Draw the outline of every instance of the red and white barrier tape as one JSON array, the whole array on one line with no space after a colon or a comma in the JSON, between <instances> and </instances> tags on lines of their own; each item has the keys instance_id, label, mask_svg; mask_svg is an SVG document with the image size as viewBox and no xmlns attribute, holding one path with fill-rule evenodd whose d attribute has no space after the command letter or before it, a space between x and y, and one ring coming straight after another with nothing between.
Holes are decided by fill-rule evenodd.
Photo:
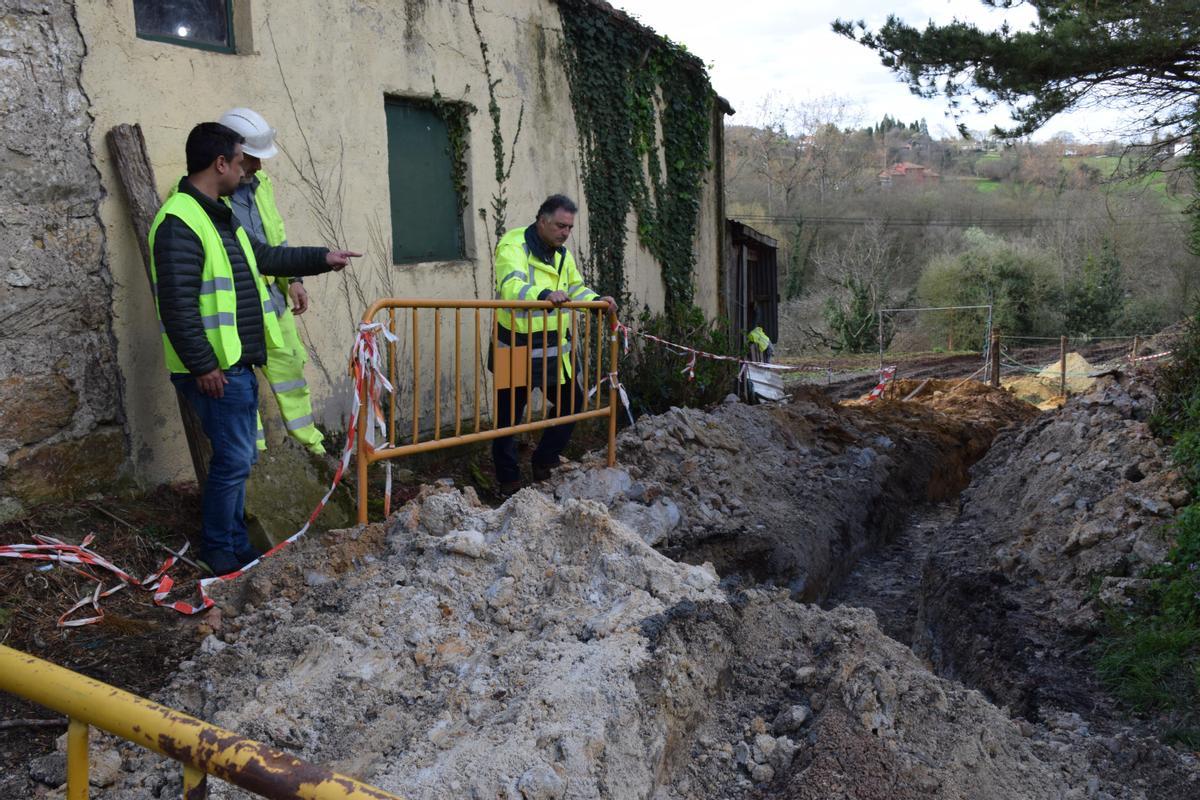
<instances>
[{"instance_id":1,"label":"red and white barrier tape","mask_svg":"<svg viewBox=\"0 0 1200 800\"><path fill-rule=\"evenodd\" d=\"M80 575L97 583L95 590L80 600L60 616L57 623L60 627L74 627L98 622L105 616L98 600L130 586L151 591L156 591L167 578L166 573L179 559L176 555L169 556L157 570L140 581L88 547L95 538L94 534L87 535L79 545L73 545L49 536L34 534L35 544L16 544L0 546L0 557L60 563ZM119 581L112 587L104 590L103 579L88 567L101 569L114 575ZM91 605L96 613L91 617L69 620L70 614L87 605ZM180 554L187 550L186 543Z\"/></svg>"},{"instance_id":2,"label":"red and white barrier tape","mask_svg":"<svg viewBox=\"0 0 1200 800\"><path fill-rule=\"evenodd\" d=\"M777 364L753 361L732 356L711 353L684 345L674 343L657 336L632 329L618 321L614 325L623 337L623 353L628 354L630 347L629 340L631 335L658 343L670 351L688 358L688 363L679 371L688 375L689 379L694 379L696 362L698 358L738 363L741 367L742 376L749 366L779 372L812 371L828 371L828 367L822 366Z\"/></svg>"},{"instance_id":3,"label":"red and white barrier tape","mask_svg":"<svg viewBox=\"0 0 1200 800\"><path fill-rule=\"evenodd\" d=\"M620 400L624 407L631 425L637 425L632 415L630 401L625 389L618 379L616 372L609 372L607 376L601 379L598 384L590 389L584 401L590 401L604 383L611 383L617 390Z\"/></svg>"},{"instance_id":4,"label":"red and white barrier tape","mask_svg":"<svg viewBox=\"0 0 1200 800\"><path fill-rule=\"evenodd\" d=\"M880 398L886 389L887 385L893 378L897 369L895 365L885 368L880 371L880 378L878 383L869 393L866 399L867 402L872 402Z\"/></svg>"},{"instance_id":5,"label":"red and white barrier tape","mask_svg":"<svg viewBox=\"0 0 1200 800\"><path fill-rule=\"evenodd\" d=\"M139 581L87 547L94 540L94 534L87 535L80 545L72 545L48 536L34 534L35 544L0 545L0 557L57 562L98 583L95 590L67 610L57 621L60 627L75 627L99 622L105 616L98 600L130 586L151 591L155 605L170 608L182 614L191 615L207 610L215 604L205 590L215 582L234 580L307 533L312 524L323 510L348 469L356 441L362 388L365 382L369 399L365 439L369 448L376 449L375 428L379 429L382 441L386 443L387 430L380 400L381 391L393 391L384 371L382 351L375 339L377 332L390 342L397 338L381 323L360 324L351 355L351 366L355 388L347 430L346 444L329 489L300 529L255 560L228 574L203 579L198 582L199 604L167 600L176 582L167 572L179 560L177 555L169 556L156 572ZM96 567L112 573L120 582L105 591L102 578L91 572L70 565ZM68 621L69 615L89 604L97 612L90 617ZM391 471L390 460L387 465L387 490L385 512L390 507ZM178 555L188 550L186 542Z\"/></svg>"},{"instance_id":6,"label":"red and white barrier tape","mask_svg":"<svg viewBox=\"0 0 1200 800\"><path fill-rule=\"evenodd\" d=\"M1130 360L1134 363L1159 359L1171 355L1172 351L1169 350L1146 356L1131 358Z\"/></svg>"}]
</instances>

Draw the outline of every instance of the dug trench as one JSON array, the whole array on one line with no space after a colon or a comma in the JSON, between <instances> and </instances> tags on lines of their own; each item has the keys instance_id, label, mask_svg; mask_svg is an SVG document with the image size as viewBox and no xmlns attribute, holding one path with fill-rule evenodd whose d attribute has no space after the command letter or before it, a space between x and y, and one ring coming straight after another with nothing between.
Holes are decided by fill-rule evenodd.
<instances>
[{"instance_id":1,"label":"dug trench","mask_svg":"<svg viewBox=\"0 0 1200 800\"><path fill-rule=\"evenodd\" d=\"M1147 798L1200 796L1200 770L1193 756L1158 743L1152 727L1108 712L1100 689L1087 683L1090 705L1073 695L1075 639L1164 547L1161 531L1181 487L1143 423L1147 392L1135 381L1120 378L1047 415L981 384L929 384L914 400L838 406L814 392L771 407L726 403L710 411L678 409L642 421L619 437L619 468L607 469L598 455L564 467L554 479L490 509L469 488L425 487L387 522L306 539L222 591L208 638L157 700L411 798ZM179 790L178 768L99 735L94 756L119 765L92 794L110 800L171 796ZM884 574L922 550L930 555L911 580L874 592L859 585L855 607L835 604L872 569ZM870 604L877 603L894 636L882 631ZM243 796L223 785L213 797ZM1103 571L1099 593L1086 590Z\"/></svg>"}]
</instances>

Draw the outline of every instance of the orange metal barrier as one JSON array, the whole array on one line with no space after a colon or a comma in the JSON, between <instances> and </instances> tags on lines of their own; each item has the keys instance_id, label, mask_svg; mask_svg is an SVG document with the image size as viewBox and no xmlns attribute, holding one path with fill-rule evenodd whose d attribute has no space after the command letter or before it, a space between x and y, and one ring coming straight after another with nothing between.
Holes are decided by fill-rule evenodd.
<instances>
[{"instance_id":1,"label":"orange metal barrier","mask_svg":"<svg viewBox=\"0 0 1200 800\"><path fill-rule=\"evenodd\" d=\"M387 445L372 449L366 439L370 404L365 380L361 388L356 450L358 522L367 523L368 466L374 462L601 417L608 417L608 464L614 466L618 402L617 383L618 345L615 330L616 319L603 301L571 302L557 307L547 301L380 299L363 314L363 322L369 324L386 308L388 331L397 335L397 312L411 315L411 435L406 443L396 441L398 389L389 394L387 412ZM548 359L530 342L522 346L508 346L499 340L498 309L543 316L543 329L553 313L558 331L563 331L565 318L570 335L568 343L574 381L578 382L583 396L583 408L576 408L575 393L567 388L569 408L562 408L564 384L547 374ZM422 441L421 374L421 324L433 320L433 388L432 438ZM442 411L450 396L443 388L443 326L453 312L453 435L443 436ZM481 341L484 309L492 310L489 338L493 368L489 426L484 422L482 376L487 367ZM473 413L464 415L463 352L463 313L467 311L474 392L470 398ZM515 403L509 403L509 420L495 419L501 392L525 388L524 422L516 418ZM400 348L391 341L387 342L388 381L395 387ZM535 387L541 391L540 419L536 419L532 400ZM600 385L610 377L606 404L602 405ZM569 413L549 417L548 402ZM535 382L534 361L541 363L540 382ZM464 419L473 420L473 431L463 432ZM609 345L605 365L605 337Z\"/></svg>"}]
</instances>

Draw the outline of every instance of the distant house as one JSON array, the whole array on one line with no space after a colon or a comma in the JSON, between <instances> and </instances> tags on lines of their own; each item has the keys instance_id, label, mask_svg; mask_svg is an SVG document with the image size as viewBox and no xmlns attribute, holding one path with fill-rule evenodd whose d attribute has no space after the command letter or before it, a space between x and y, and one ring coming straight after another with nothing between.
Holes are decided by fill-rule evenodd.
<instances>
[{"instance_id":1,"label":"distant house","mask_svg":"<svg viewBox=\"0 0 1200 800\"><path fill-rule=\"evenodd\" d=\"M941 180L941 174L926 166L910 162L899 162L882 171L878 175L881 186L902 185L922 185L928 182L936 182Z\"/></svg>"}]
</instances>

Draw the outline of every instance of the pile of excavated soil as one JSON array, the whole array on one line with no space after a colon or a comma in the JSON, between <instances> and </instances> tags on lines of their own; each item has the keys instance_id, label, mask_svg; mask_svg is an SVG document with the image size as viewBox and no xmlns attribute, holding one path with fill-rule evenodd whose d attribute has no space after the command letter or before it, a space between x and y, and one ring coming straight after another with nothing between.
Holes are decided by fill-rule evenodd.
<instances>
[{"instance_id":1,"label":"pile of excavated soil","mask_svg":"<svg viewBox=\"0 0 1200 800\"><path fill-rule=\"evenodd\" d=\"M209 637L158 700L407 797L505 799L783 797L816 798L1134 798L1194 796L1200 769L1174 751L1121 734L1096 735L1078 715L1052 710L1035 722L1014 720L979 692L933 674L911 650L882 634L871 611L841 608L828 611L795 600L817 597L912 504L944 489L1001 426L1001 414L989 433L918 400L842 409L813 394L778 408L727 403L709 413L675 409L622 434L620 469L589 461L489 509L469 490L427 487L387 522L300 541L223 590ZM109 767L92 796L104 800L174 796L179 790L179 767L99 736L92 758ZM54 795L28 775L0 784L16 796ZM1155 795L1138 785L1138 763L1159 769ZM922 609L928 631L939 625L932 605ZM214 799L244 796L220 785ZM761 575L783 587L748 586Z\"/></svg>"},{"instance_id":2,"label":"pile of excavated soil","mask_svg":"<svg viewBox=\"0 0 1200 800\"><path fill-rule=\"evenodd\" d=\"M1020 399L1046 410L1060 407L1065 399L1062 394L1062 359L1058 359L1035 373L1015 378L1006 378L1002 380L1002 385ZM1088 376L1094 369L1093 365L1077 353L1068 353L1066 357L1066 381L1067 389L1070 394L1079 394L1087 391L1093 386L1096 379Z\"/></svg>"},{"instance_id":3,"label":"pile of excavated soil","mask_svg":"<svg viewBox=\"0 0 1200 800\"><path fill-rule=\"evenodd\" d=\"M940 673L962 679L1027 719L1037 720L1065 713L1081 715L1085 723L1099 729L1114 722L1116 707L1095 682L1091 649L1106 605L1128 605L1144 582L1141 573L1166 556L1175 509L1189 501L1186 486L1169 464L1167 448L1153 437L1146 422L1154 400L1148 385L1136 379L1105 377L1088 394L1071 398L1059 412L1045 415L1024 429L1005 432L975 469L975 480L962 497L960 518L940 532L925 570L915 646ZM1162 766L1135 759L1122 769L1150 782Z\"/></svg>"},{"instance_id":4,"label":"pile of excavated soil","mask_svg":"<svg viewBox=\"0 0 1200 800\"><path fill-rule=\"evenodd\" d=\"M1012 423L1027 421L1037 416L1037 410L1028 403L1006 392L976 380L901 379L894 382L881 402L885 406L902 398L916 402L957 419L977 425L993 432Z\"/></svg>"},{"instance_id":5,"label":"pile of excavated soil","mask_svg":"<svg viewBox=\"0 0 1200 800\"><path fill-rule=\"evenodd\" d=\"M675 408L622 433L618 441L620 471L597 471L599 461L585 461L578 475L569 472L549 486L560 500L579 498L598 500L663 552L691 563L712 562L720 575L788 587L796 600L818 601L862 553L886 541L913 500L943 500L967 486L970 465L984 455L997 431L1037 412L997 389L964 387L948 396L847 408L831 402L817 391L797 392L787 405L751 406L729 401L710 411ZM955 405L955 414L937 409L939 401Z\"/></svg>"},{"instance_id":6,"label":"pile of excavated soil","mask_svg":"<svg viewBox=\"0 0 1200 800\"><path fill-rule=\"evenodd\" d=\"M1120 797L1120 786L1096 777L1082 733L1067 731L1053 737L1011 720L979 694L932 675L910 651L880 633L871 612L843 608L832 612L794 603L787 592L722 588L710 567L685 565L662 556L594 501L555 502L540 492L525 489L499 509L484 508L469 491L430 491L406 506L390 524L339 532L301 544L222 597L223 622L161 699L177 707L411 798L634 798L785 797L808 798L1082 798L1095 788ZM92 795L103 800L172 796L179 791L179 767L97 738L92 758L120 765ZM220 784L213 798L244 796Z\"/></svg>"}]
</instances>

